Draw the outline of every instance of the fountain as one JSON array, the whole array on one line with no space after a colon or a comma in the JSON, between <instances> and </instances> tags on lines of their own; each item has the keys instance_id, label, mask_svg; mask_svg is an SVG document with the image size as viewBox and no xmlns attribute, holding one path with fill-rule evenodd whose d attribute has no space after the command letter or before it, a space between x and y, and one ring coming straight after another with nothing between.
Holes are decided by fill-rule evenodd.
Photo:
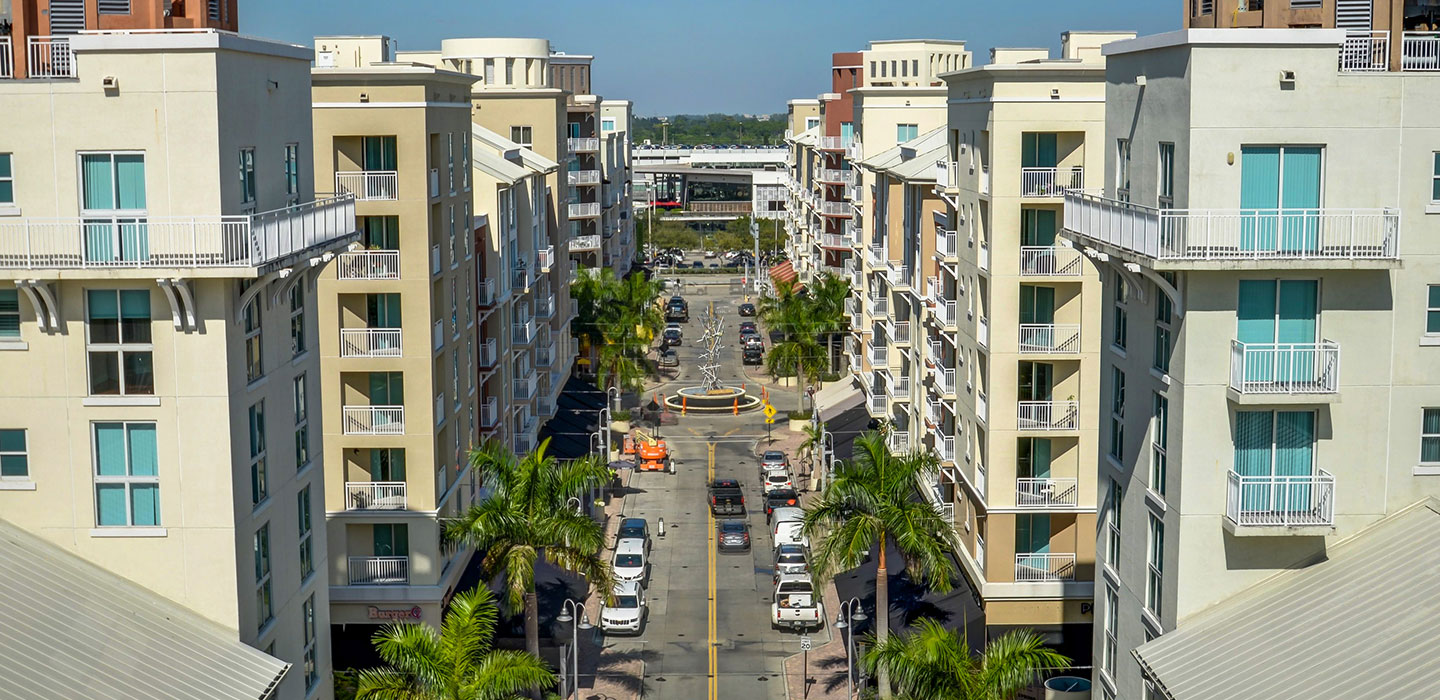
<instances>
[{"instance_id":1,"label":"fountain","mask_svg":"<svg viewBox=\"0 0 1440 700\"><path fill-rule=\"evenodd\" d=\"M698 341L704 349L699 356L702 381L699 386L685 387L678 390L676 394L666 397L665 402L669 409L675 411L716 414L753 411L763 404L759 398L748 394L743 387L723 386L716 375L720 365L721 338L723 319L707 311L703 319L704 329Z\"/></svg>"}]
</instances>

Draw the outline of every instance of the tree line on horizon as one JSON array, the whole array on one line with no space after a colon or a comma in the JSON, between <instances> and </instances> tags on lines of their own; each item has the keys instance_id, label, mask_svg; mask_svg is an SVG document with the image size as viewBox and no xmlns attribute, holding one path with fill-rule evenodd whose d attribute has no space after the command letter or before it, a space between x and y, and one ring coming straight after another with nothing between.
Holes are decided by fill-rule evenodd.
<instances>
[{"instance_id":1,"label":"tree line on horizon","mask_svg":"<svg viewBox=\"0 0 1440 700\"><path fill-rule=\"evenodd\" d=\"M770 115L767 120L731 114L708 114L704 115L675 115L662 118L667 120L668 143L674 145L783 145L786 123L785 114ZM637 117L632 120L632 142L636 144L650 143L656 145L662 144L661 117Z\"/></svg>"}]
</instances>

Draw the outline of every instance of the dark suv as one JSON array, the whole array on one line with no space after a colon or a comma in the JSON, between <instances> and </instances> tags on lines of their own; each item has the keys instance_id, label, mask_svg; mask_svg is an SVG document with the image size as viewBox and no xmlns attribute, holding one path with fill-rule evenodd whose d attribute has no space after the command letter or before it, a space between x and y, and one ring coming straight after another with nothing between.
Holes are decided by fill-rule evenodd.
<instances>
[{"instance_id":1,"label":"dark suv","mask_svg":"<svg viewBox=\"0 0 1440 700\"><path fill-rule=\"evenodd\" d=\"M748 365L756 365L763 364L763 347L757 344L748 344L743 348L742 363Z\"/></svg>"}]
</instances>

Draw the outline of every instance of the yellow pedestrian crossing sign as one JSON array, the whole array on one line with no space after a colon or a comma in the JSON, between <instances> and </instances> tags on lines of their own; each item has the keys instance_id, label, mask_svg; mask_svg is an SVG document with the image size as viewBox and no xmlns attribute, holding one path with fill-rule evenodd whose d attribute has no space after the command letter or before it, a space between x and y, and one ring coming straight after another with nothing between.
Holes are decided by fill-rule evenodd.
<instances>
[{"instance_id":1,"label":"yellow pedestrian crossing sign","mask_svg":"<svg viewBox=\"0 0 1440 700\"><path fill-rule=\"evenodd\" d=\"M766 403L764 407L763 412L767 419L770 419L767 421L773 423L773 419L777 412L773 405Z\"/></svg>"}]
</instances>

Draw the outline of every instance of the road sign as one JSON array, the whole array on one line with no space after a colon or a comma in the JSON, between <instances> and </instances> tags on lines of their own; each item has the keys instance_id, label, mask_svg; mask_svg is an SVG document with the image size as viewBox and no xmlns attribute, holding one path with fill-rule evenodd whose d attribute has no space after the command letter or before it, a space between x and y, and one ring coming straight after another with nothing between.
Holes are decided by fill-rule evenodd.
<instances>
[{"instance_id":1,"label":"road sign","mask_svg":"<svg viewBox=\"0 0 1440 700\"><path fill-rule=\"evenodd\" d=\"M808 651L812 649L812 641L810 635L804 633L800 638L800 649L803 651Z\"/></svg>"},{"instance_id":2,"label":"road sign","mask_svg":"<svg viewBox=\"0 0 1440 700\"><path fill-rule=\"evenodd\" d=\"M773 418L777 413L776 409L770 403L766 403L764 407L763 412L767 419L772 419L770 422L773 422Z\"/></svg>"},{"instance_id":3,"label":"road sign","mask_svg":"<svg viewBox=\"0 0 1440 700\"><path fill-rule=\"evenodd\" d=\"M772 417L767 417L765 421L767 425L773 424L776 420Z\"/></svg>"}]
</instances>

